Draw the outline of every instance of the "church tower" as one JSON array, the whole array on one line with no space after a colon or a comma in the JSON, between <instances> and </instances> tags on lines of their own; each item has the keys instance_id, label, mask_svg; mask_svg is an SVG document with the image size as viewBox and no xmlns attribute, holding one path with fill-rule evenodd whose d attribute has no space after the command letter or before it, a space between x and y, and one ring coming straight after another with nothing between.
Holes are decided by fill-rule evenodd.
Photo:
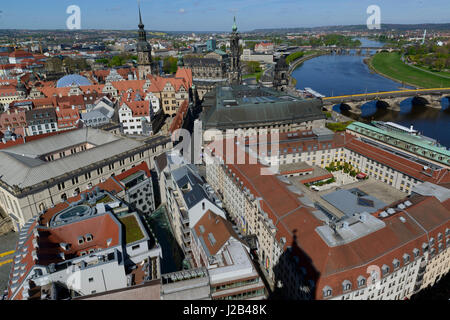
<instances>
[{"instance_id":1,"label":"church tower","mask_svg":"<svg viewBox=\"0 0 450 320\"><path fill-rule=\"evenodd\" d=\"M240 57L240 52L239 41L240 39L239 34L237 31L236 20L234 16L234 20L230 42L231 58L230 62L229 77L229 81L231 85L237 85L241 84L242 76L241 78Z\"/></svg>"},{"instance_id":2,"label":"church tower","mask_svg":"<svg viewBox=\"0 0 450 320\"><path fill-rule=\"evenodd\" d=\"M289 67L287 63L284 55L281 55L276 64L274 68L274 73L273 86L276 90L281 91L286 91L289 81Z\"/></svg>"},{"instance_id":3,"label":"church tower","mask_svg":"<svg viewBox=\"0 0 450 320\"><path fill-rule=\"evenodd\" d=\"M138 72L140 80L146 79L147 74L152 74L152 66L151 47L146 38L146 32L144 28L144 24L142 22L141 11L139 6L139 37L137 45L138 67Z\"/></svg>"}]
</instances>

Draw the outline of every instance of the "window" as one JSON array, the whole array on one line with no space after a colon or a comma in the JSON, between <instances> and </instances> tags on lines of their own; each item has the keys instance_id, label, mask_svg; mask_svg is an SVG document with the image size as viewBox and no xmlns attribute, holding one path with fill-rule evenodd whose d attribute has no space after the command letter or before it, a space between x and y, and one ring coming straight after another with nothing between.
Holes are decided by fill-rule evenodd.
<instances>
[{"instance_id":1,"label":"window","mask_svg":"<svg viewBox=\"0 0 450 320\"><path fill-rule=\"evenodd\" d=\"M409 255L405 253L403 256L404 265L405 264L406 264L410 262L410 257Z\"/></svg>"},{"instance_id":2,"label":"window","mask_svg":"<svg viewBox=\"0 0 450 320\"><path fill-rule=\"evenodd\" d=\"M348 280L346 280L342 283L343 287L343 291L345 292L351 290L351 286L352 286L350 281Z\"/></svg>"},{"instance_id":3,"label":"window","mask_svg":"<svg viewBox=\"0 0 450 320\"><path fill-rule=\"evenodd\" d=\"M366 285L366 280L363 276L359 276L357 279L358 287L360 288Z\"/></svg>"},{"instance_id":4,"label":"window","mask_svg":"<svg viewBox=\"0 0 450 320\"><path fill-rule=\"evenodd\" d=\"M208 236L208 238L212 246L214 246L216 243L216 241L213 234L211 233L209 233Z\"/></svg>"},{"instance_id":5,"label":"window","mask_svg":"<svg viewBox=\"0 0 450 320\"><path fill-rule=\"evenodd\" d=\"M399 268L400 264L400 261L398 259L394 259L393 262L394 269L395 269Z\"/></svg>"},{"instance_id":6,"label":"window","mask_svg":"<svg viewBox=\"0 0 450 320\"><path fill-rule=\"evenodd\" d=\"M332 295L332 290L329 286L325 286L323 289L323 294L324 298L329 297Z\"/></svg>"},{"instance_id":7,"label":"window","mask_svg":"<svg viewBox=\"0 0 450 320\"><path fill-rule=\"evenodd\" d=\"M382 268L382 275L384 276L388 274L390 269L387 265L383 265Z\"/></svg>"},{"instance_id":8,"label":"window","mask_svg":"<svg viewBox=\"0 0 450 320\"><path fill-rule=\"evenodd\" d=\"M93 240L93 238L92 234L87 234L85 237L87 242L89 242Z\"/></svg>"},{"instance_id":9,"label":"window","mask_svg":"<svg viewBox=\"0 0 450 320\"><path fill-rule=\"evenodd\" d=\"M137 245L132 246L132 250L135 250L140 248L140 245L139 244Z\"/></svg>"},{"instance_id":10,"label":"window","mask_svg":"<svg viewBox=\"0 0 450 320\"><path fill-rule=\"evenodd\" d=\"M432 238L430 240L430 246L434 246L435 240L436 239Z\"/></svg>"},{"instance_id":11,"label":"window","mask_svg":"<svg viewBox=\"0 0 450 320\"><path fill-rule=\"evenodd\" d=\"M84 243L84 239L81 235L79 238L78 236L78 244L83 244Z\"/></svg>"}]
</instances>

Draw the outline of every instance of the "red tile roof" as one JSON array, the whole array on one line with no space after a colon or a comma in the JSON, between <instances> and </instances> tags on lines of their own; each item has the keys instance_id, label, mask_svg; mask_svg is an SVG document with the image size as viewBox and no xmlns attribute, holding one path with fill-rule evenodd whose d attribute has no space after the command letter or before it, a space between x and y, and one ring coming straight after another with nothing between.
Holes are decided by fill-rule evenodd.
<instances>
[{"instance_id":1,"label":"red tile roof","mask_svg":"<svg viewBox=\"0 0 450 320\"><path fill-rule=\"evenodd\" d=\"M240 239L236 233L233 229L231 223L222 217L208 210L197 223L194 227L194 229L198 237L203 239L203 241L208 249L209 253L212 255L216 255L226 242L232 237L236 239ZM212 234L215 240L215 244L211 242L208 237L209 234ZM204 229L203 233L200 227L201 225Z\"/></svg>"},{"instance_id":2,"label":"red tile roof","mask_svg":"<svg viewBox=\"0 0 450 320\"><path fill-rule=\"evenodd\" d=\"M184 118L188 110L188 100L185 100L178 109L176 114L172 121L171 125L169 129L169 132L173 133L176 130L182 128Z\"/></svg>"},{"instance_id":3,"label":"red tile roof","mask_svg":"<svg viewBox=\"0 0 450 320\"><path fill-rule=\"evenodd\" d=\"M150 116L150 101L125 101L124 104L128 106L131 109L133 117L146 117Z\"/></svg>"},{"instance_id":4,"label":"red tile roof","mask_svg":"<svg viewBox=\"0 0 450 320\"><path fill-rule=\"evenodd\" d=\"M392 265L393 258L401 260L404 253L412 254L414 248L420 249L422 244L427 238L423 228L434 234L443 230L450 225L450 216L447 201L443 204L433 197L420 197L409 201L414 201L414 205L407 210L412 219L404 214L395 215L390 219L384 220L386 227L344 245L329 247L315 230L324 224L311 213L317 209L309 207L303 203L275 175L261 175L261 170L264 166L260 164L251 164L249 155L245 152L245 164L237 164L237 147L233 143L235 159L234 164L227 164L225 168L231 170L236 176L229 175L238 186L242 181L240 188L246 187L259 201L262 211L266 212L277 228L275 237L278 242L283 236L286 240L285 248L291 245L294 253L300 257L300 265L306 268L309 278L315 281L317 290L314 294L317 299L322 299L322 289L326 284L333 289L334 294L342 292L342 282L347 279L354 283L359 275L367 276L366 267L373 264L381 267L384 264ZM217 141L210 144L210 148L215 149L215 154L221 157L220 146L224 141ZM401 215L407 220L404 224L398 217Z\"/></svg>"}]
</instances>

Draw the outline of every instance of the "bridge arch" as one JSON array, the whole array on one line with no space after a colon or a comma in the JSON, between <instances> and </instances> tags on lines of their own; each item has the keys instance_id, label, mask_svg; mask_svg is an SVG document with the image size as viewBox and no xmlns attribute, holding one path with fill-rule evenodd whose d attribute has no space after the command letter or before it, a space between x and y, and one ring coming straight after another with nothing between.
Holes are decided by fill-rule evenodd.
<instances>
[{"instance_id":1,"label":"bridge arch","mask_svg":"<svg viewBox=\"0 0 450 320\"><path fill-rule=\"evenodd\" d=\"M337 112L348 111L352 110L352 107L349 105L345 103L339 103L332 106L332 110Z\"/></svg>"},{"instance_id":2,"label":"bridge arch","mask_svg":"<svg viewBox=\"0 0 450 320\"><path fill-rule=\"evenodd\" d=\"M441 100L442 111L443 110L448 111L450 111L450 96L443 96Z\"/></svg>"},{"instance_id":3,"label":"bridge arch","mask_svg":"<svg viewBox=\"0 0 450 320\"><path fill-rule=\"evenodd\" d=\"M425 98L421 96L416 96L412 98L411 102L413 106L419 105L421 106L425 106L430 104L430 101L429 101Z\"/></svg>"}]
</instances>

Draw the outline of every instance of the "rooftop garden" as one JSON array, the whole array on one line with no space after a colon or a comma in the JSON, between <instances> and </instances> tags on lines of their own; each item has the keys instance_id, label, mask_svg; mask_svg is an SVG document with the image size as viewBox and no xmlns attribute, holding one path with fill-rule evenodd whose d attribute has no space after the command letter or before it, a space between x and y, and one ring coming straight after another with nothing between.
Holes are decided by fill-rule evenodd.
<instances>
[{"instance_id":1,"label":"rooftop garden","mask_svg":"<svg viewBox=\"0 0 450 320\"><path fill-rule=\"evenodd\" d=\"M347 126L354 122L355 121L346 121L348 122L330 123L326 123L326 127L331 130L335 132L339 132L344 131L346 130Z\"/></svg>"},{"instance_id":2,"label":"rooftop garden","mask_svg":"<svg viewBox=\"0 0 450 320\"><path fill-rule=\"evenodd\" d=\"M97 205L99 203L110 203L114 201L109 195L106 195L105 197L97 201Z\"/></svg>"},{"instance_id":3,"label":"rooftop garden","mask_svg":"<svg viewBox=\"0 0 450 320\"><path fill-rule=\"evenodd\" d=\"M134 215L130 215L119 219L124 226L125 228L126 243L128 244L140 240L144 238L144 234L143 234L140 226Z\"/></svg>"}]
</instances>

